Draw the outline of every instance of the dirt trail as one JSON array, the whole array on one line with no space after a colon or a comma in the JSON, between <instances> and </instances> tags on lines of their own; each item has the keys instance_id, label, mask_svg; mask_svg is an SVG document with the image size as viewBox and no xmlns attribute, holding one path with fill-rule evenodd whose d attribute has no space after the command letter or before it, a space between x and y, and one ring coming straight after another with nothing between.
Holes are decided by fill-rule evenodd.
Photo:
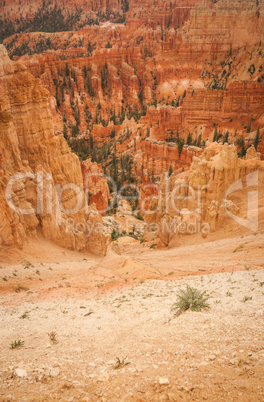
<instances>
[{"instance_id":1,"label":"dirt trail","mask_svg":"<svg viewBox=\"0 0 264 402\"><path fill-rule=\"evenodd\" d=\"M119 256L110 248L105 259L63 250L47 242L34 241L23 251L15 252L0 263L0 400L51 401L173 401L184 400L237 401L264 401L264 321L264 234L259 234L165 250L147 250L141 245L135 245L129 238L120 240L120 246L127 251ZM210 294L210 308L199 313L187 312L174 319L171 309L179 289L185 288L186 283ZM25 342L23 348L10 350L11 343L19 339ZM58 342L53 344L47 334L55 331ZM117 357L128 364L115 370Z\"/></svg>"}]
</instances>

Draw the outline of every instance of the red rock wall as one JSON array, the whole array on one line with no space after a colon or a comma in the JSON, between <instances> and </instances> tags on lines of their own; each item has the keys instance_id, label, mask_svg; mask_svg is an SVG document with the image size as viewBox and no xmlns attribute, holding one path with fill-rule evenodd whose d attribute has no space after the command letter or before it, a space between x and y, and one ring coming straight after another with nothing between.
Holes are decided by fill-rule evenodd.
<instances>
[{"instance_id":1,"label":"red rock wall","mask_svg":"<svg viewBox=\"0 0 264 402\"><path fill-rule=\"evenodd\" d=\"M35 229L39 229L44 237L64 247L79 250L89 250L98 254L106 254L106 241L103 235L99 233L94 234L93 223L102 224L101 219L98 213L87 215L88 212L83 190L83 181L80 163L77 156L71 152L65 140L62 135L55 136L49 105L49 92L42 85L40 80L34 78L23 64L11 61L4 46L0 44L0 184L2 191L0 197L0 247L14 245L22 247L26 237L38 235ZM83 231L68 230L68 219L85 228L91 228L91 236L87 236ZM30 178L23 177L15 182L5 194L9 182L18 172L32 174ZM74 207L80 198L79 208L71 213L65 212ZM57 189L69 184L74 187L61 192ZM31 213L25 214L21 213L17 208L27 209ZM41 186L42 180L43 176L43 189Z\"/></svg>"},{"instance_id":2,"label":"red rock wall","mask_svg":"<svg viewBox=\"0 0 264 402\"><path fill-rule=\"evenodd\" d=\"M82 136L91 134L99 145L110 141L112 122L107 127L95 122L97 104L101 103L101 114L107 125L114 109L118 114L122 107L141 107L140 100L147 108L147 114L133 124L136 132L150 128L150 139L160 141L167 139L172 131L175 136L178 128L181 137L186 139L190 131L195 139L202 133L202 140L212 139L214 128L217 124L221 130L230 130L230 138L238 129L238 135L246 135L247 125L252 118L252 131L263 126L264 75L261 69L261 56L264 52L264 37L263 2L252 0L219 0L215 2L208 0L130 0L125 24L113 24L108 21L97 25L87 26L75 32L41 33L42 38L51 40L53 49L38 55L29 55L22 58L34 76L41 79L44 85L52 93L51 106L56 132L62 132L64 115L69 129L76 124L71 105L78 103L80 114L80 130ZM163 172L172 164L174 168L178 167L179 157L167 157L170 152L154 148L149 150L143 149L139 158L150 174L154 171ZM86 1L68 2L70 11L75 4L88 14L92 10L120 10L122 5L120 1ZM71 88L65 90L65 99L58 108L56 101L56 87L53 80L62 81L65 74L66 61L69 65ZM28 41L29 48L33 51L39 39L39 33L24 33L10 39L10 52L24 41ZM207 90L217 75L223 78L224 72L228 77L226 84L227 90ZM88 68L95 97L88 95L86 80L83 73L84 67ZM18 1L7 1L3 12L13 10L13 15L18 12ZM108 70L108 87L103 89L101 72L106 62ZM183 149L180 160L180 166L188 166L192 157ZM21 12L24 16L30 6L34 12L39 1L24 2ZM92 116L91 124L87 124L84 113L87 106ZM186 89L186 98L179 100L179 107L173 107L169 105L184 94ZM127 144L117 144L118 151L124 151L126 146L131 145L128 138ZM254 63L255 72L251 74L249 70ZM117 136L122 131L116 126ZM92 44L92 50L88 53L88 46ZM60 0L57 5L67 4ZM105 48L109 41L111 48ZM133 132L131 140L137 135ZM157 107L151 106L157 102Z\"/></svg>"},{"instance_id":3,"label":"red rock wall","mask_svg":"<svg viewBox=\"0 0 264 402\"><path fill-rule=\"evenodd\" d=\"M191 163L194 156L198 156L204 151L201 149L196 147L192 147L186 146L182 149L181 155L179 155L178 147L176 144L147 140L142 142L140 148L139 152L135 155L135 159L137 167L137 175L140 176L142 171L142 166L143 164L143 169L147 171L150 176L153 174L156 175L160 175L165 172L169 172L170 168L175 172L189 167Z\"/></svg>"}]
</instances>

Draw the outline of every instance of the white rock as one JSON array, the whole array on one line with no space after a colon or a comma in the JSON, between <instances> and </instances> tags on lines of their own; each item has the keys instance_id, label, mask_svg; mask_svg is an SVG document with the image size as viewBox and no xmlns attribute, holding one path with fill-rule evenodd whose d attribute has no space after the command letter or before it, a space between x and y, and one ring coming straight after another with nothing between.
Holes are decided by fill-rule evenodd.
<instances>
[{"instance_id":1,"label":"white rock","mask_svg":"<svg viewBox=\"0 0 264 402\"><path fill-rule=\"evenodd\" d=\"M159 380L159 384L162 385L168 385L169 383L169 382L168 378L162 377L160 377Z\"/></svg>"},{"instance_id":2,"label":"white rock","mask_svg":"<svg viewBox=\"0 0 264 402\"><path fill-rule=\"evenodd\" d=\"M263 316L263 311L262 310L258 310L255 314L256 317L260 317Z\"/></svg>"},{"instance_id":3,"label":"white rock","mask_svg":"<svg viewBox=\"0 0 264 402\"><path fill-rule=\"evenodd\" d=\"M102 382L108 381L109 379L109 374L105 372L101 374L100 374L97 379L97 381Z\"/></svg>"},{"instance_id":4,"label":"white rock","mask_svg":"<svg viewBox=\"0 0 264 402\"><path fill-rule=\"evenodd\" d=\"M26 377L27 375L27 374L26 370L18 368L14 370L16 371L15 372L18 377Z\"/></svg>"},{"instance_id":5,"label":"white rock","mask_svg":"<svg viewBox=\"0 0 264 402\"><path fill-rule=\"evenodd\" d=\"M59 367L54 367L56 368L51 369L49 374L50 374L51 377L57 377L60 373L61 372Z\"/></svg>"}]
</instances>

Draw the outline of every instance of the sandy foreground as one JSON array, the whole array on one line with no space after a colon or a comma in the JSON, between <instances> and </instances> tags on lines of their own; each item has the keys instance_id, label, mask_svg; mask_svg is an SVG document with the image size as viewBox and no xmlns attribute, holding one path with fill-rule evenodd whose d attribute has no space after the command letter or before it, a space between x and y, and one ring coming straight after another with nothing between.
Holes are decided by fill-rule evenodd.
<instances>
[{"instance_id":1,"label":"sandy foreground","mask_svg":"<svg viewBox=\"0 0 264 402\"><path fill-rule=\"evenodd\" d=\"M0 400L35 401L164 401L193 400L264 401L264 234L252 235L188 246L162 251L145 249L124 238L102 259L63 250L48 243L38 244L34 243L26 250L27 260L23 259L22 252L2 258L0 265ZM170 310L180 289L185 288L187 284L210 294L210 308L199 313L188 311L175 318ZM16 340L24 341L24 346L18 349L10 349L10 344ZM52 331L56 334L54 343L50 338ZM122 250L122 256L115 253L118 248ZM117 357L121 363L118 368Z\"/></svg>"}]
</instances>

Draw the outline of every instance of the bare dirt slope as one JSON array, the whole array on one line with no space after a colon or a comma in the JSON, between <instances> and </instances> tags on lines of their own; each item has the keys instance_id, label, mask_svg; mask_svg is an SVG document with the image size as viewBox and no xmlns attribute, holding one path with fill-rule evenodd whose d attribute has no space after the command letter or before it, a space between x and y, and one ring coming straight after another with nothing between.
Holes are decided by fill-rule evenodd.
<instances>
[{"instance_id":1,"label":"bare dirt slope","mask_svg":"<svg viewBox=\"0 0 264 402\"><path fill-rule=\"evenodd\" d=\"M105 259L63 250L47 242L28 244L24 250L2 258L0 273L1 286L0 303L0 400L49 401L53 400L72 401L152 401L205 400L264 401L263 377L264 373L264 310L263 233L161 251L149 250L121 238L119 247L123 247L123 255L117 255L110 249ZM185 288L186 283L210 294L210 308L199 313L187 312L174 318L171 309L179 289ZM11 350L9 345L16 340L24 341L24 347ZM115 369L117 357L128 365ZM56 333L57 343L53 343L48 336L52 332ZM22 254L27 255L27 262Z\"/></svg>"}]
</instances>

